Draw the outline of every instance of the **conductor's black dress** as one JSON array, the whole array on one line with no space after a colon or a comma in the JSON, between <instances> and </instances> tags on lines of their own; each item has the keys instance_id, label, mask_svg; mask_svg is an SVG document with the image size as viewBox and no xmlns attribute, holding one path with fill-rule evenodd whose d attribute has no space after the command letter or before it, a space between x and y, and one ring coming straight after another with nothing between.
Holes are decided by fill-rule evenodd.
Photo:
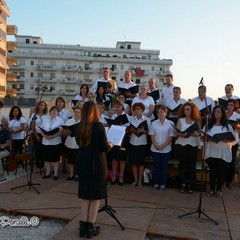
<instances>
[{"instance_id":1,"label":"conductor's black dress","mask_svg":"<svg viewBox=\"0 0 240 240\"><path fill-rule=\"evenodd\" d=\"M90 200L103 199L107 197L107 183L103 163L100 157L100 153L107 152L109 146L107 141L106 134L105 130L101 122L96 122L93 126L92 131L92 135L91 142L88 146L83 148L79 147L77 162L77 171L79 175L79 185L78 194L79 198Z\"/></svg>"}]
</instances>

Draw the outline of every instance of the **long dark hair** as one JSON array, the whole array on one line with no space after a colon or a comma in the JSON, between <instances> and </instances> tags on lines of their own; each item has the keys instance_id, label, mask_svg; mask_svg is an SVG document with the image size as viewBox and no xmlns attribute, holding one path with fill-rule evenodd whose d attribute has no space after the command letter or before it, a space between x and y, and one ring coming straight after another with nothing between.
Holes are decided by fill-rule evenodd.
<instances>
[{"instance_id":1,"label":"long dark hair","mask_svg":"<svg viewBox=\"0 0 240 240\"><path fill-rule=\"evenodd\" d=\"M21 109L17 106L16 105L12 107L9 114L9 119L12 120L13 118L13 111L14 109L18 109L19 115L18 113L17 120L18 120L23 116L22 113Z\"/></svg>"},{"instance_id":2,"label":"long dark hair","mask_svg":"<svg viewBox=\"0 0 240 240\"><path fill-rule=\"evenodd\" d=\"M101 86L100 85L97 89L96 94L96 100L97 104L98 102L102 102L106 100L105 89ZM103 90L102 98L101 96L100 98L99 92L98 92L101 87Z\"/></svg>"},{"instance_id":3,"label":"long dark hair","mask_svg":"<svg viewBox=\"0 0 240 240\"><path fill-rule=\"evenodd\" d=\"M222 117L221 118L220 123L222 126L223 129L225 126L228 130L228 120L226 114L226 110L224 109L225 108L219 105L216 105L213 109L211 116L211 117L210 121L208 125L208 129L211 129L216 122L216 118L215 118L214 114L216 110L216 109L220 109L222 113Z\"/></svg>"},{"instance_id":4,"label":"long dark hair","mask_svg":"<svg viewBox=\"0 0 240 240\"><path fill-rule=\"evenodd\" d=\"M81 121L79 125L78 131L77 138L79 145L81 148L86 147L91 143L92 133L93 124L97 122L99 122L100 114L98 108L94 102L91 102L89 101L85 103L84 104L81 111Z\"/></svg>"}]
</instances>

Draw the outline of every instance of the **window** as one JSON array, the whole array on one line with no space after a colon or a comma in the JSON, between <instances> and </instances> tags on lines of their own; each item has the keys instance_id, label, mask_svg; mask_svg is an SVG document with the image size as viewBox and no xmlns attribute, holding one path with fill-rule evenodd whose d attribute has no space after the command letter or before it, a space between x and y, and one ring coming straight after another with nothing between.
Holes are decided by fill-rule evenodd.
<instances>
[{"instance_id":1,"label":"window","mask_svg":"<svg viewBox=\"0 0 240 240\"><path fill-rule=\"evenodd\" d=\"M155 67L153 65L151 68L151 71L155 71Z\"/></svg>"},{"instance_id":2,"label":"window","mask_svg":"<svg viewBox=\"0 0 240 240\"><path fill-rule=\"evenodd\" d=\"M34 65L34 60L31 60L30 63L30 65Z\"/></svg>"},{"instance_id":3,"label":"window","mask_svg":"<svg viewBox=\"0 0 240 240\"><path fill-rule=\"evenodd\" d=\"M31 72L30 75L31 78L35 77L34 76L34 72Z\"/></svg>"},{"instance_id":4,"label":"window","mask_svg":"<svg viewBox=\"0 0 240 240\"><path fill-rule=\"evenodd\" d=\"M84 80L89 80L89 75L84 75Z\"/></svg>"},{"instance_id":5,"label":"window","mask_svg":"<svg viewBox=\"0 0 240 240\"><path fill-rule=\"evenodd\" d=\"M124 70L124 65L121 65L120 68L122 70Z\"/></svg>"},{"instance_id":6,"label":"window","mask_svg":"<svg viewBox=\"0 0 240 240\"><path fill-rule=\"evenodd\" d=\"M84 68L85 70L89 70L89 63L84 63Z\"/></svg>"},{"instance_id":7,"label":"window","mask_svg":"<svg viewBox=\"0 0 240 240\"><path fill-rule=\"evenodd\" d=\"M99 64L99 68L102 69L106 66L103 64Z\"/></svg>"},{"instance_id":8,"label":"window","mask_svg":"<svg viewBox=\"0 0 240 240\"><path fill-rule=\"evenodd\" d=\"M37 41L33 41L33 44L37 44Z\"/></svg>"},{"instance_id":9,"label":"window","mask_svg":"<svg viewBox=\"0 0 240 240\"><path fill-rule=\"evenodd\" d=\"M43 60L38 60L38 64L36 65L41 65L42 67L43 63Z\"/></svg>"},{"instance_id":10,"label":"window","mask_svg":"<svg viewBox=\"0 0 240 240\"><path fill-rule=\"evenodd\" d=\"M131 49L131 45L129 43L127 46L127 49Z\"/></svg>"},{"instance_id":11,"label":"window","mask_svg":"<svg viewBox=\"0 0 240 240\"><path fill-rule=\"evenodd\" d=\"M136 79L135 82L136 84L140 84L140 79Z\"/></svg>"},{"instance_id":12,"label":"window","mask_svg":"<svg viewBox=\"0 0 240 240\"><path fill-rule=\"evenodd\" d=\"M39 78L43 78L43 73L38 73L37 77Z\"/></svg>"},{"instance_id":13,"label":"window","mask_svg":"<svg viewBox=\"0 0 240 240\"><path fill-rule=\"evenodd\" d=\"M20 59L19 62L19 64L20 66L25 65L25 60L24 59Z\"/></svg>"},{"instance_id":14,"label":"window","mask_svg":"<svg viewBox=\"0 0 240 240\"><path fill-rule=\"evenodd\" d=\"M17 84L12 84L12 88L17 89Z\"/></svg>"},{"instance_id":15,"label":"window","mask_svg":"<svg viewBox=\"0 0 240 240\"><path fill-rule=\"evenodd\" d=\"M20 78L25 77L25 72L20 72L19 74Z\"/></svg>"},{"instance_id":16,"label":"window","mask_svg":"<svg viewBox=\"0 0 240 240\"><path fill-rule=\"evenodd\" d=\"M50 80L53 80L55 77L55 73L50 73Z\"/></svg>"},{"instance_id":17,"label":"window","mask_svg":"<svg viewBox=\"0 0 240 240\"><path fill-rule=\"evenodd\" d=\"M25 89L25 85L24 84L20 84L19 87L21 89Z\"/></svg>"},{"instance_id":18,"label":"window","mask_svg":"<svg viewBox=\"0 0 240 240\"><path fill-rule=\"evenodd\" d=\"M50 66L56 66L56 61L52 60L50 62Z\"/></svg>"},{"instance_id":19,"label":"window","mask_svg":"<svg viewBox=\"0 0 240 240\"><path fill-rule=\"evenodd\" d=\"M30 43L30 39L26 39L26 43L29 44Z\"/></svg>"},{"instance_id":20,"label":"window","mask_svg":"<svg viewBox=\"0 0 240 240\"><path fill-rule=\"evenodd\" d=\"M30 89L33 90L34 88L34 84L30 84Z\"/></svg>"}]
</instances>

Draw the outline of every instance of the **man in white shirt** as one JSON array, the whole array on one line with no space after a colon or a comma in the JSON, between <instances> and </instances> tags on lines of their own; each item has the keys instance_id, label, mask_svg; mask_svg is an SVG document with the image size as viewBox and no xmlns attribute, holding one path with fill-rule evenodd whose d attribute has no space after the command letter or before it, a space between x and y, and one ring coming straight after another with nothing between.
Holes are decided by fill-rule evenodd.
<instances>
[{"instance_id":1,"label":"man in white shirt","mask_svg":"<svg viewBox=\"0 0 240 240\"><path fill-rule=\"evenodd\" d=\"M126 71L124 74L124 81L118 83L118 88L120 88L128 89L132 87L136 86L136 82L135 84L131 79L132 76L131 71ZM129 91L124 91L123 94L125 95L126 101L127 102L130 104L132 101L134 97L136 97L137 94L134 94ZM119 89L118 89L118 93L120 93Z\"/></svg>"},{"instance_id":2,"label":"man in white shirt","mask_svg":"<svg viewBox=\"0 0 240 240\"><path fill-rule=\"evenodd\" d=\"M148 89L148 93L151 94L152 92L159 91L159 97L158 99L154 99L154 100L156 104L160 104L162 101L161 93L160 91L156 86L156 79L154 78L150 78L148 81L149 88Z\"/></svg>"},{"instance_id":3,"label":"man in white shirt","mask_svg":"<svg viewBox=\"0 0 240 240\"><path fill-rule=\"evenodd\" d=\"M166 76L166 85L167 86L163 87L162 92L162 96L164 103L165 105L166 103L169 98L173 98L173 89L175 86L173 84L173 77L172 73L168 73Z\"/></svg>"},{"instance_id":4,"label":"man in white shirt","mask_svg":"<svg viewBox=\"0 0 240 240\"><path fill-rule=\"evenodd\" d=\"M202 85L198 87L198 96L192 99L192 102L195 103L200 111L208 106L210 106L211 111L212 111L215 105L214 100L210 97L206 96L206 86ZM206 102L205 100L206 98Z\"/></svg>"},{"instance_id":5,"label":"man in white shirt","mask_svg":"<svg viewBox=\"0 0 240 240\"><path fill-rule=\"evenodd\" d=\"M166 107L167 107L169 111L168 118L176 124L178 117L178 107L182 105L187 102L186 99L181 98L181 88L175 86L173 89L173 98L169 98L167 102L166 103ZM177 107L177 110L175 111L172 110L176 109Z\"/></svg>"},{"instance_id":6,"label":"man in white shirt","mask_svg":"<svg viewBox=\"0 0 240 240\"><path fill-rule=\"evenodd\" d=\"M112 93L116 93L117 91L117 86L115 81L110 78L110 69L106 67L104 68L103 69L103 77L95 81L95 82L91 89L91 92L96 93L98 86L98 82L109 82L111 85L111 87L107 88L105 88L105 92L108 96L109 94L111 95Z\"/></svg>"}]
</instances>

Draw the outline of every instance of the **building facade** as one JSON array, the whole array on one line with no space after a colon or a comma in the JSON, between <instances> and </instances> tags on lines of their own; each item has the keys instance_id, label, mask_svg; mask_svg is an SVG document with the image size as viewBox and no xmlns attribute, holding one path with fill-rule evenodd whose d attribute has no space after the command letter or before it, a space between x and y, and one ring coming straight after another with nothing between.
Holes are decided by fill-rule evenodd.
<instances>
[{"instance_id":1,"label":"building facade","mask_svg":"<svg viewBox=\"0 0 240 240\"><path fill-rule=\"evenodd\" d=\"M15 41L8 41L7 39L7 35L12 35L16 36L17 34L17 27L13 25L7 25L7 21L10 14L9 10L4 0L0 0L0 98L4 98L7 92L7 79L13 81L17 80L16 79L16 75L10 71L8 71L9 66L16 65L16 59L7 55L8 50L9 51L15 51L17 46ZM15 95L16 90L14 91L10 93Z\"/></svg>"},{"instance_id":2,"label":"building facade","mask_svg":"<svg viewBox=\"0 0 240 240\"><path fill-rule=\"evenodd\" d=\"M68 103L79 93L79 88L82 83L86 83L91 87L95 81L101 77L103 68L108 66L111 70L111 78L118 82L124 80L124 72L131 69L132 75L132 80L138 84L148 81L149 78L156 77L158 87L161 89L165 81L166 73L170 71L172 63L172 59L159 59L160 50L148 50L140 49L141 42L136 42L126 41L117 43L115 48L91 47L75 45L44 44L41 37L17 35L16 42L18 47L17 51L9 51L8 55L17 59L17 65L10 67L11 72L15 73L18 81L7 80L8 89L16 90L17 97L32 98L39 98L43 93L43 99L47 101L54 101L57 96L63 96Z\"/></svg>"}]
</instances>

